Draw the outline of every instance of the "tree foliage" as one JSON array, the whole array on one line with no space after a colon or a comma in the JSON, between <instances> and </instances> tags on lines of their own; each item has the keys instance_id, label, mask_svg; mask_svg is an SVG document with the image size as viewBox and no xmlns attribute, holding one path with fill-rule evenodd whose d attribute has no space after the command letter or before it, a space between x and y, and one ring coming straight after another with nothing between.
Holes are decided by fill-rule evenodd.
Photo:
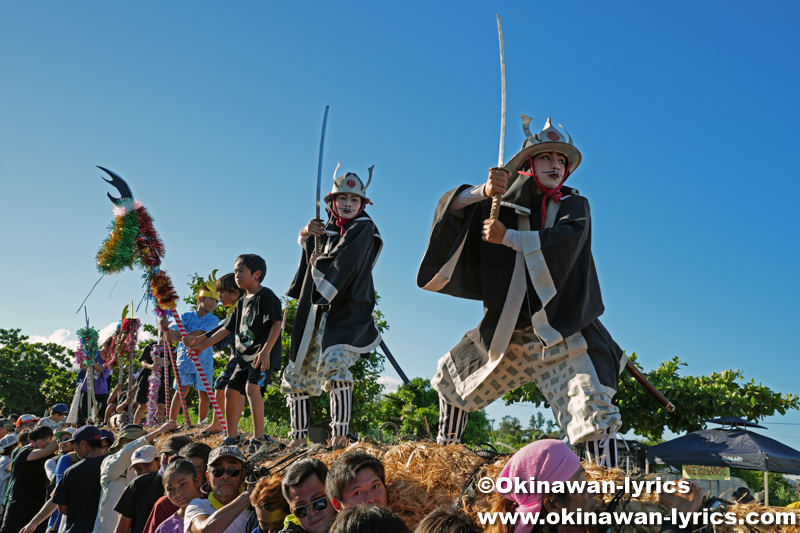
<instances>
[{"instance_id":1,"label":"tree foliage","mask_svg":"<svg viewBox=\"0 0 800 533\"><path fill-rule=\"evenodd\" d=\"M789 409L800 409L800 400L797 396L776 392L752 380L746 383L740 370L727 370L707 376L679 376L679 368L687 365L676 357L661 363L660 367L644 375L677 407L673 413L669 413L655 401L626 370L620 377L619 390L612 401L619 407L623 422L622 433L632 430L637 434L649 439L661 439L666 428L677 433L696 431L704 428L706 419L725 416L737 416L753 421L776 414L785 414ZM504 395L506 405L521 402L530 402L537 406L549 406L544 397L533 382ZM635 354L630 355L630 360L642 371Z\"/></svg>"},{"instance_id":2,"label":"tree foliage","mask_svg":"<svg viewBox=\"0 0 800 533\"><path fill-rule=\"evenodd\" d=\"M52 343L34 343L28 342L29 337L21 334L19 329L0 329L0 405L6 413L14 412L19 414L28 413L42 415L45 409L55 403L71 403L75 390L76 372L71 369L71 353L66 347Z\"/></svg>"}]
</instances>

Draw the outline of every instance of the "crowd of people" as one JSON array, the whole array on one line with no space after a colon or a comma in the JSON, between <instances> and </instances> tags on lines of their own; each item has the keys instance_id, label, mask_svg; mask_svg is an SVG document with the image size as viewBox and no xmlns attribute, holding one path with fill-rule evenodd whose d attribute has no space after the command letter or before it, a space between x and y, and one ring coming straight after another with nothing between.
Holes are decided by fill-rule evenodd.
<instances>
[{"instance_id":1,"label":"crowd of people","mask_svg":"<svg viewBox=\"0 0 800 533\"><path fill-rule=\"evenodd\" d=\"M320 459L300 458L282 473L249 480L245 456L239 446L223 444L215 448L184 435L164 435L178 428L173 420L147 432L141 425L129 424L115 432L90 425L74 428L61 424L53 431L54 418L27 414L0 419L2 453L0 491L3 496L0 533L82 532L132 533L279 533L362 533L382 528L388 531L409 532L408 527L390 509L384 466L378 458L359 450L343 452L329 468ZM414 530L421 533L473 533L481 530L462 512L452 509L439 509Z\"/></svg>"}]
</instances>

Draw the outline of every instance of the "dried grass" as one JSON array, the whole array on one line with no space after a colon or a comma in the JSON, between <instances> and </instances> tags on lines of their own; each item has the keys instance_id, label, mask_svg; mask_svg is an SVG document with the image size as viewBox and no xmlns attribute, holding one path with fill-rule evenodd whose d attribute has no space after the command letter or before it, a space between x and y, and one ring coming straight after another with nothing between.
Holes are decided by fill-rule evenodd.
<instances>
[{"instance_id":1,"label":"dried grass","mask_svg":"<svg viewBox=\"0 0 800 533\"><path fill-rule=\"evenodd\" d=\"M451 506L459 500L465 511L477 522L478 512L487 512L502 497L496 493L485 494L475 489L475 482L483 476L497 479L510 456L501 456L488 460L475 454L463 445L439 446L430 441L404 442L389 447L360 442L344 450L331 451L321 446L312 446L306 455L318 458L328 465L348 450L363 450L381 459L385 466L390 508L412 529L430 512L442 506ZM767 507L753 504L730 506L727 510L743 521L748 513L778 513L795 512L797 525L791 526L722 524L715 527L715 533L800 533L800 510L794 511L781 507ZM641 497L626 499L618 511L668 514L669 510L658 502L658 494L644 493ZM588 481L614 481L618 486L623 484L624 472L620 470L609 470L590 463L583 463ZM222 442L224 434L201 437L202 427L179 432L193 437L196 442L204 442L213 448ZM287 451L263 461L263 466L281 471L297 458L286 460L289 455ZM624 533L658 533L660 526L627 525L618 530ZM603 494L595 497L598 511L605 510L614 494ZM632 478L638 480L653 479L654 475L642 476ZM465 492L465 485L473 473L475 478ZM160 445L169 435L158 437L155 445Z\"/></svg>"}]
</instances>

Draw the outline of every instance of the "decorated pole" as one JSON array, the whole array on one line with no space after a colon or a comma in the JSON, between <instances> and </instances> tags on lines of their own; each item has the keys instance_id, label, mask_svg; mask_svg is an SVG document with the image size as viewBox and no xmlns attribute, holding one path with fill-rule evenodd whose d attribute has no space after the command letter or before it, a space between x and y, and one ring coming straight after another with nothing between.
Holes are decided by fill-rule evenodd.
<instances>
[{"instance_id":1,"label":"decorated pole","mask_svg":"<svg viewBox=\"0 0 800 533\"><path fill-rule=\"evenodd\" d=\"M172 348L168 338L168 330L162 330L163 334L166 339L166 354L168 358L174 374L183 412L184 412L185 422L187 426L191 426L191 421L188 407L185 396L182 389L183 389L178 370L176 358L172 353ZM165 361L165 369L168 368ZM169 390L165 390L165 394Z\"/></svg>"},{"instance_id":2,"label":"decorated pole","mask_svg":"<svg viewBox=\"0 0 800 533\"><path fill-rule=\"evenodd\" d=\"M165 419L170 411L170 396L169 373L170 362L168 351L169 340L166 337L166 333L162 329L162 339L163 343L162 354L162 371L164 384L165 398Z\"/></svg>"},{"instance_id":3,"label":"decorated pole","mask_svg":"<svg viewBox=\"0 0 800 533\"><path fill-rule=\"evenodd\" d=\"M134 354L134 350L129 351L128 372L128 392L126 396L126 401L129 401L128 410L128 423L133 423L133 411L134 399L131 395L133 394L133 374ZM130 309L131 313L131 319L133 317L134 306L132 300ZM138 341L138 334L137 339Z\"/></svg>"},{"instance_id":4,"label":"decorated pole","mask_svg":"<svg viewBox=\"0 0 800 533\"><path fill-rule=\"evenodd\" d=\"M194 365L197 372L200 377L206 392L213 407L217 417L223 427L223 431L227 432L227 424L225 418L217 401L212 388L203 370L198 358L198 354L192 349L187 346L190 356L190 358ZM172 315L175 320L180 332L184 338L187 334L185 328L178 312L173 309L172 311Z\"/></svg>"}]
</instances>

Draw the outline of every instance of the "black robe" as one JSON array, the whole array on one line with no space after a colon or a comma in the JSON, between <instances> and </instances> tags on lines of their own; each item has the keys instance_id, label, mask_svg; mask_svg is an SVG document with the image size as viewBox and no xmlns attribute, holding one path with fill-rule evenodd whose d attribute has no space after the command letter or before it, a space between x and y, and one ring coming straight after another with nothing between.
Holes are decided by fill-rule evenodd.
<instances>
[{"instance_id":1,"label":"black robe","mask_svg":"<svg viewBox=\"0 0 800 533\"><path fill-rule=\"evenodd\" d=\"M343 236L331 216L327 224L323 248L324 252L311 268L308 261L314 251L315 241L312 236L303 243L303 251L298 269L287 296L299 299L291 340L290 361L295 362L299 355L304 358L320 312L327 312L326 324L322 337L322 357L331 349L343 349L358 353L365 357L381 343L381 337L374 323L372 314L375 306L375 293L372 276L372 271L382 248L382 240L373 220L363 211L359 216L349 222Z\"/></svg>"},{"instance_id":2,"label":"black robe","mask_svg":"<svg viewBox=\"0 0 800 533\"><path fill-rule=\"evenodd\" d=\"M568 187L561 188L565 196L557 203L549 202L547 228L541 229L541 196L531 194L531 178L518 176L504 196L498 219L509 229L518 229L522 217L528 216L530 231L522 231L525 293L519 312L505 318L505 330L532 327L546 349L576 334L582 335L600 385L616 391L620 372L625 359L624 354L598 319L604 308L591 250L591 219L588 201ZM491 199L480 201L453 213L446 212L455 197L470 186L464 185L445 194L438 203L427 248L418 273L417 284L421 288L462 298L481 300L484 306L484 317L477 328L468 332L462 340L449 354L448 368L455 370L454 381L460 393L466 395L475 387L477 375L490 368L490 364L508 348L508 338L499 339L499 345L492 343L507 299L512 300L509 290L518 252L507 246L489 243L481 239L483 223L489 217Z\"/></svg>"}]
</instances>

